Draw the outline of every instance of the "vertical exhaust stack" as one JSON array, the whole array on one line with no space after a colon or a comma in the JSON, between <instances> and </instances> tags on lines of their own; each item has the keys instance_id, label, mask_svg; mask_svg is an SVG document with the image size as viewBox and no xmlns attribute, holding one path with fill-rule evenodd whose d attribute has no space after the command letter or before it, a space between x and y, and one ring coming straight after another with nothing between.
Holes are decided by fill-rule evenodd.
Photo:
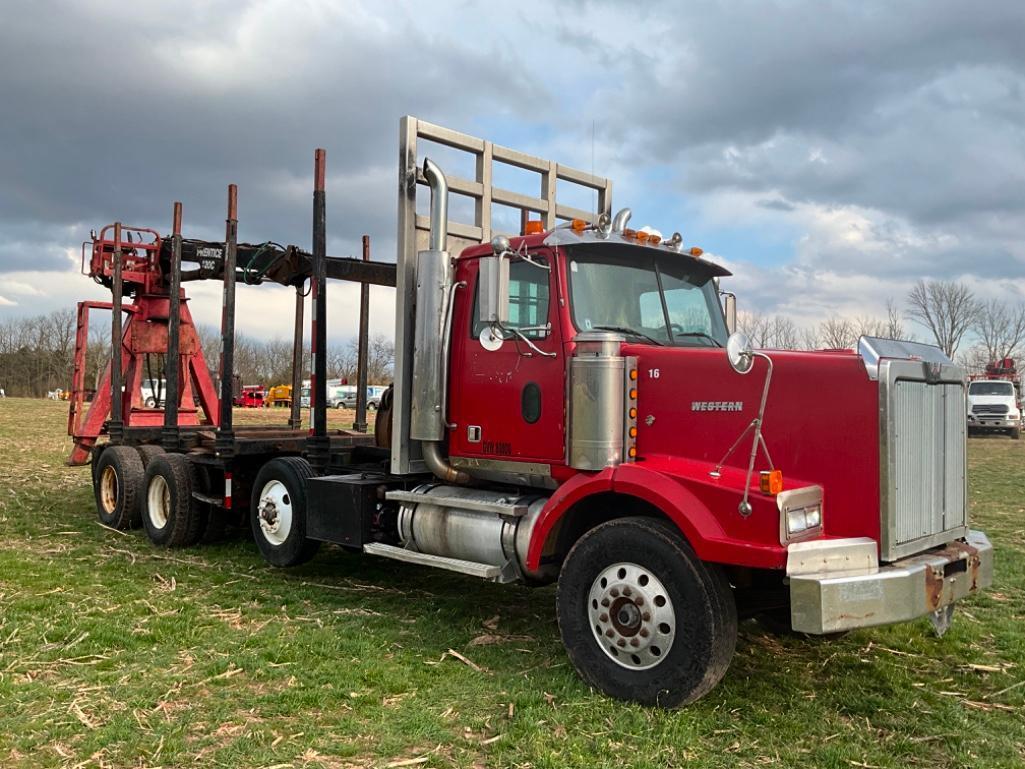
<instances>
[{"instance_id":1,"label":"vertical exhaust stack","mask_svg":"<svg viewBox=\"0 0 1025 769\"><path fill-rule=\"evenodd\" d=\"M451 467L442 456L440 443L446 436L447 424L445 411L448 361L446 341L449 323L449 295L453 287L451 256L447 251L448 183L441 169L429 159L425 159L423 173L431 188L431 225L429 249L418 253L416 272L416 297L410 416L410 438L422 441L423 458L429 470L444 481L451 483L467 483L470 479L466 473Z\"/></svg>"}]
</instances>

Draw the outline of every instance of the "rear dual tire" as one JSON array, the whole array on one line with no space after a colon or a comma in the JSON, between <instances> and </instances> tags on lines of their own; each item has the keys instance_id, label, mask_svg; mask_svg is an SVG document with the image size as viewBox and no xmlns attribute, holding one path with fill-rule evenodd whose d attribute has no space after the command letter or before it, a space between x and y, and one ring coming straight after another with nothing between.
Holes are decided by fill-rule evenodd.
<instances>
[{"instance_id":1,"label":"rear dual tire","mask_svg":"<svg viewBox=\"0 0 1025 769\"><path fill-rule=\"evenodd\" d=\"M138 527L140 519L140 499L143 486L144 467L141 458L134 448L126 446L110 446L93 454L94 460L93 472L94 492L99 520L103 525L120 530Z\"/></svg>"},{"instance_id":2,"label":"rear dual tire","mask_svg":"<svg viewBox=\"0 0 1025 769\"><path fill-rule=\"evenodd\" d=\"M204 531L206 515L192 497L195 473L192 464L185 455L163 453L152 457L145 472L145 501L142 518L146 534L153 544L164 547L183 547L196 544Z\"/></svg>"}]
</instances>

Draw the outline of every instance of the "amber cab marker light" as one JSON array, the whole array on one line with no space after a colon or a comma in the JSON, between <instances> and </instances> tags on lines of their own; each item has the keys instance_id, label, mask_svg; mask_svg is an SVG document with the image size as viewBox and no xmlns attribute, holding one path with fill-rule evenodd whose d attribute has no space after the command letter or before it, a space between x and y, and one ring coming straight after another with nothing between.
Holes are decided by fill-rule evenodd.
<instances>
[{"instance_id":1,"label":"amber cab marker light","mask_svg":"<svg viewBox=\"0 0 1025 769\"><path fill-rule=\"evenodd\" d=\"M525 234L528 235L539 234L545 231L542 220L527 220L525 228Z\"/></svg>"},{"instance_id":2,"label":"amber cab marker light","mask_svg":"<svg viewBox=\"0 0 1025 769\"><path fill-rule=\"evenodd\" d=\"M637 427L631 426L629 432L631 438L636 438L638 432Z\"/></svg>"},{"instance_id":3,"label":"amber cab marker light","mask_svg":"<svg viewBox=\"0 0 1025 769\"><path fill-rule=\"evenodd\" d=\"M632 369L629 376L632 381L637 379L638 375L637 371L636 369Z\"/></svg>"},{"instance_id":4,"label":"amber cab marker light","mask_svg":"<svg viewBox=\"0 0 1025 769\"><path fill-rule=\"evenodd\" d=\"M572 220L571 227L573 231L578 232L582 232L586 228L586 224L585 220L577 218Z\"/></svg>"},{"instance_id":5,"label":"amber cab marker light","mask_svg":"<svg viewBox=\"0 0 1025 769\"><path fill-rule=\"evenodd\" d=\"M703 251L700 247L692 247L689 252L691 256L697 258L703 255Z\"/></svg>"},{"instance_id":6,"label":"amber cab marker light","mask_svg":"<svg viewBox=\"0 0 1025 769\"><path fill-rule=\"evenodd\" d=\"M629 392L629 396L631 400L636 400L637 398L637 392L636 388L632 388Z\"/></svg>"},{"instance_id":7,"label":"amber cab marker light","mask_svg":"<svg viewBox=\"0 0 1025 769\"><path fill-rule=\"evenodd\" d=\"M637 415L637 410L635 407L631 407L633 408L630 408L629 415L631 419L636 419Z\"/></svg>"},{"instance_id":8,"label":"amber cab marker light","mask_svg":"<svg viewBox=\"0 0 1025 769\"><path fill-rule=\"evenodd\" d=\"M769 471L761 471L759 475L759 487L761 492L765 494L775 495L783 491L783 478L781 470L773 470Z\"/></svg>"},{"instance_id":9,"label":"amber cab marker light","mask_svg":"<svg viewBox=\"0 0 1025 769\"><path fill-rule=\"evenodd\" d=\"M628 453L630 458L635 458L637 454L637 451L635 447L630 447Z\"/></svg>"}]
</instances>

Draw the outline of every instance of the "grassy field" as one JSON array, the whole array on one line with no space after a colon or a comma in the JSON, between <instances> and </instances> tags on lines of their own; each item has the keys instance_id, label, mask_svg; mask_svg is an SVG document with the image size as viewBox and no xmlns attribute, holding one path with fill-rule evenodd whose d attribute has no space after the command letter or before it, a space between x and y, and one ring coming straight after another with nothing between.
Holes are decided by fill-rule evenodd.
<instances>
[{"instance_id":1,"label":"grassy field","mask_svg":"<svg viewBox=\"0 0 1025 769\"><path fill-rule=\"evenodd\" d=\"M735 660L723 683L702 701L682 711L664 712L617 703L589 691L567 664L558 636L553 590L498 586L327 548L305 568L282 572L266 567L249 541L178 551L156 551L140 532L116 533L97 524L87 468L66 468L65 403L9 399L0 402L0 767L211 766L238 767L744 767L1022 767L1025 757L1025 441L974 439L970 442L972 522L988 532L998 551L994 590L964 603L946 637L935 639L927 621L852 633L839 640L778 639L744 622Z\"/></svg>"}]
</instances>

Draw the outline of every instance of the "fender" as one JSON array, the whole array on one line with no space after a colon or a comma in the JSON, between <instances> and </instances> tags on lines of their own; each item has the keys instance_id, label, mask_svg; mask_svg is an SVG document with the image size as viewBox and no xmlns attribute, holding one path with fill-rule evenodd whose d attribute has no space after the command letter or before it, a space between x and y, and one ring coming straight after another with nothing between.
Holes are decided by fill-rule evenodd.
<instances>
[{"instance_id":1,"label":"fender","mask_svg":"<svg viewBox=\"0 0 1025 769\"><path fill-rule=\"evenodd\" d=\"M633 463L605 469L596 475L577 475L558 489L541 514L532 532L527 557L527 568L534 570L539 568L542 551L549 534L561 517L576 503L589 495L611 491L640 499L662 511L679 529L699 557L705 561L745 565L758 568L777 569L785 567L786 553L785 548L737 541L726 534L713 512L679 478Z\"/></svg>"},{"instance_id":2,"label":"fender","mask_svg":"<svg viewBox=\"0 0 1025 769\"><path fill-rule=\"evenodd\" d=\"M540 568L541 555L549 534L564 513L580 500L588 496L613 490L613 481L614 467L608 467L593 475L579 473L560 486L548 501L538 518L531 533L526 562L527 570L536 571Z\"/></svg>"}]
</instances>

